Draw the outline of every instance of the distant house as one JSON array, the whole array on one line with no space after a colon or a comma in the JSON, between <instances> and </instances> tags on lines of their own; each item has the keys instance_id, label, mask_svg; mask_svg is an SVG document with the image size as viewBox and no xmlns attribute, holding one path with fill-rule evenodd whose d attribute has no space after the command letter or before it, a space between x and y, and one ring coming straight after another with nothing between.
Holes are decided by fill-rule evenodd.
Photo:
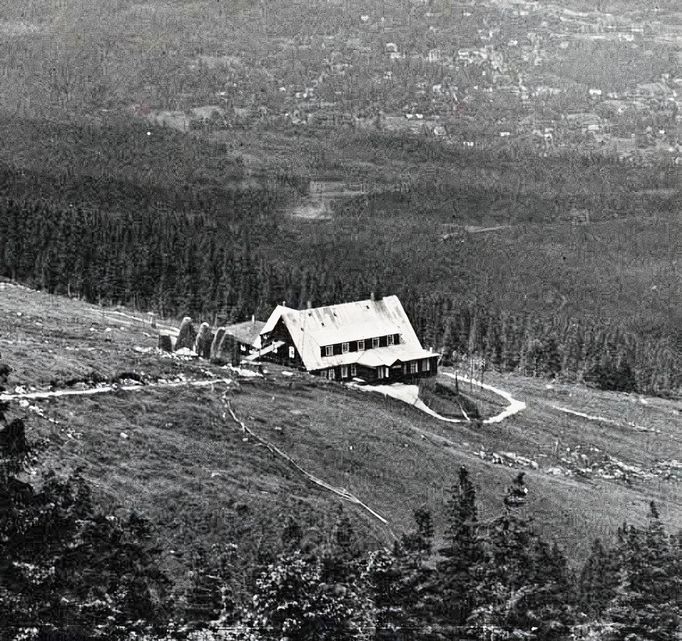
<instances>
[{"instance_id":1,"label":"distant house","mask_svg":"<svg viewBox=\"0 0 682 641\"><path fill-rule=\"evenodd\" d=\"M397 296L387 297L299 310L280 305L276 307L260 332L260 354L271 360L331 379L347 379L358 378L368 382L392 382L436 375L439 354L423 349Z\"/></svg>"},{"instance_id":2,"label":"distant house","mask_svg":"<svg viewBox=\"0 0 682 641\"><path fill-rule=\"evenodd\" d=\"M265 324L263 321L256 320L253 316L250 320L225 327L225 334L234 338L239 345L243 348L242 351L247 351L247 349L259 349L261 346L261 341L260 334Z\"/></svg>"},{"instance_id":3,"label":"distant house","mask_svg":"<svg viewBox=\"0 0 682 641\"><path fill-rule=\"evenodd\" d=\"M252 316L251 320L223 327L217 329L211 348L211 358L226 361L238 361L243 357L255 352L261 348L261 342L260 333L266 323L259 321Z\"/></svg>"}]
</instances>

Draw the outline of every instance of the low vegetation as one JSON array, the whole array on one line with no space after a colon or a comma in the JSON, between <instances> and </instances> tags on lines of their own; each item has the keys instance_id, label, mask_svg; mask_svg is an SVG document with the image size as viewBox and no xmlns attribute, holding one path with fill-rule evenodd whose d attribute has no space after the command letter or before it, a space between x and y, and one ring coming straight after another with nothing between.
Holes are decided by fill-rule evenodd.
<instances>
[{"instance_id":1,"label":"low vegetation","mask_svg":"<svg viewBox=\"0 0 682 641\"><path fill-rule=\"evenodd\" d=\"M264 379L252 378L201 388L154 389L148 384L163 379L234 378L235 373L207 362L166 358L155 351L156 333L134 314L4 284L0 301L3 357L16 371L3 370L5 388L72 389L67 383L91 387L105 381L138 378L139 390L7 405L3 434L18 434L21 424L32 452L9 474L7 491L22 490L7 503L19 519L49 519L41 555L29 543L11 549L12 579L1 584L12 596L3 600L23 627L48 629L73 627L90 636L117 639L135 629L151 638L180 639L203 630L219 639L241 634L264 640L286 628L301 639L368 633L383 640L391 627L450 638L455 633L483 639L489 626L527 625L484 605L486 600L444 605L429 596L446 576L449 540L448 489L458 465L470 470L477 494L477 540L492 556L494 524L518 514L530 554L549 554L559 566L561 602L569 606L556 615L563 635L577 624L609 630L615 622L617 601L591 603L589 571L580 582L581 568L625 558L621 541L608 551L615 532L627 519L634 546L645 536L649 499L656 500L657 517L651 517L674 531L682 518L682 503L673 463L682 447L674 428L676 403L590 390L569 384L546 384L531 379L486 372L489 381L528 401L526 411L498 425L445 424L404 404L298 374L283 376L274 366ZM224 412L221 397L225 391L238 418L317 477L352 492L389 521L388 529L365 511L348 506L341 515L339 499L317 487L246 435ZM283 617L272 611L278 577L294 576L311 598ZM522 507L503 508L504 487L523 470L529 490ZM95 572L124 574L129 590L116 592L105 580L97 591L85 578ZM507 586L519 595L554 594L543 578L521 590L525 574ZM604 424L557 412L562 405L613 420ZM56 584L74 598L66 610L48 598ZM310 627L299 630L294 622L299 607L312 611ZM482 557L473 577L485 583L491 557ZM106 533L104 539L80 543L93 526ZM406 605L399 584L425 602ZM386 593L366 582L378 571ZM62 547L72 545L74 557L66 567ZM102 561L99 544L115 548ZM483 394L475 399L482 409L492 400ZM454 380L448 378L435 384L453 390ZM525 557L522 565L531 572L534 562ZM140 620L136 602L147 604ZM621 477L605 474L627 468ZM462 383L464 396L475 393ZM382 581L397 580L395 590ZM32 496L30 510L21 502Z\"/></svg>"}]
</instances>

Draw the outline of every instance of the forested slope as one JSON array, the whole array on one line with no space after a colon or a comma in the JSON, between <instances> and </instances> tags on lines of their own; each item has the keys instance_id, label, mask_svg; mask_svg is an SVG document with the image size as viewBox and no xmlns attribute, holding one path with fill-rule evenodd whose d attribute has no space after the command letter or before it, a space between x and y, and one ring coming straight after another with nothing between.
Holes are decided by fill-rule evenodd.
<instances>
[{"instance_id":1,"label":"forested slope","mask_svg":"<svg viewBox=\"0 0 682 641\"><path fill-rule=\"evenodd\" d=\"M36 129L50 138L42 161L38 139L24 138L22 152L0 174L0 273L42 289L108 304L122 303L175 316L191 315L217 323L265 315L282 299L293 307L363 298L373 291L400 295L423 341L450 354L483 356L491 368L589 381L608 388L667 394L680 388L680 277L676 249L682 241L682 226L674 213L679 206L679 192L672 188L678 169L633 168L599 159L532 159L478 152L468 156L429 141L371 135L333 141L339 156L314 154L322 140L280 137L277 144L298 148L309 143L313 156L288 168L285 163L245 168L223 144L155 129L121 126L106 128L43 124ZM370 193L334 202L331 220L301 221L287 214L290 206L305 196L310 179L316 175L356 178L361 165L374 186ZM576 206L596 211L591 224L575 225L562 219ZM504 225L501 231L470 234L463 229L473 225ZM17 126L30 129L33 123L17 121Z\"/></svg>"}]
</instances>

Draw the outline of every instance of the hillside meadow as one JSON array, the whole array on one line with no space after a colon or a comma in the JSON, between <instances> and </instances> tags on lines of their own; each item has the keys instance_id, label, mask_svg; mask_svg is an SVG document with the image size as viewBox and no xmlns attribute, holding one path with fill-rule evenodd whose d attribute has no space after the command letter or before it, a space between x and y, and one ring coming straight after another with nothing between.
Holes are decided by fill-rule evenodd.
<instances>
[{"instance_id":1,"label":"hillside meadow","mask_svg":"<svg viewBox=\"0 0 682 641\"><path fill-rule=\"evenodd\" d=\"M676 426L682 409L679 402L591 390L580 385L556 384L514 376L491 375L486 379L528 404L526 410L502 423L478 426L446 424L394 400L299 374L286 376L274 365L264 379L237 379L235 373L205 362L162 358L153 349L157 337L144 318L63 298L6 285L0 293L2 357L13 369L9 387L46 389L52 378L57 389L66 389L67 378L86 380L94 372L106 378L136 371L147 382L173 379L232 378L233 384L168 390L140 386L140 390L30 402L34 409L12 404L13 412L27 417L29 432L46 464L64 473L78 468L93 485L99 502L108 509L136 509L151 520L164 547L167 566L182 575L183 557L199 546L230 542L242 549L245 567L277 547L279 534L290 512L299 515L308 536L317 541L343 506L366 546L389 545L393 537L410 528L414 509L426 507L434 513L437 535L441 537L443 506L459 465L467 465L475 482L484 519L499 512L505 487L518 470L526 471L529 490L529 510L542 534L559 542L577 564L587 556L592 537L608 538L623 521L643 523L651 498L658 502L662 519L674 529L682 520L679 470L660 464L682 459L682 443ZM295 470L244 434L225 412L221 399L225 391L237 416L260 436L277 445L305 469L328 482L351 491L390 522L388 529L365 512L312 485ZM607 459L616 459L631 471L619 478L608 478L599 471ZM558 406L612 420L612 425L560 412ZM581 452L596 458L590 473L579 474ZM535 462L533 466L505 458L494 464L492 453L507 453Z\"/></svg>"}]
</instances>

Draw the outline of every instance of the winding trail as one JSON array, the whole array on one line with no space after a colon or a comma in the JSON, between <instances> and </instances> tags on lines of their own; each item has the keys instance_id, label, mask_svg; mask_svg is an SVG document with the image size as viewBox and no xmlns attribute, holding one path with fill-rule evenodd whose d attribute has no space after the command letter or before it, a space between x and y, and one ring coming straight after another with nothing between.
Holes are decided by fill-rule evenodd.
<instances>
[{"instance_id":1,"label":"winding trail","mask_svg":"<svg viewBox=\"0 0 682 641\"><path fill-rule=\"evenodd\" d=\"M58 397L83 396L90 396L100 394L113 393L121 391L138 391L152 389L159 389L183 387L201 387L210 386L218 383L231 384L233 379L225 378L214 378L210 379L179 381L172 381L131 385L105 385L88 389L74 390L38 391L33 392L11 393L0 394L0 401L31 400L43 400Z\"/></svg>"},{"instance_id":2,"label":"winding trail","mask_svg":"<svg viewBox=\"0 0 682 641\"><path fill-rule=\"evenodd\" d=\"M209 387L218 384L231 385L233 381L228 378L212 378L208 379L185 381L175 381L130 385L105 385L88 389L76 390L63 390L8 393L0 394L0 401L43 400L62 397L87 396L119 392L120 391L133 392L152 389L161 389L185 387ZM394 540L398 538L391 529L388 520L381 515L349 491L332 485L310 473L300 465L290 456L266 439L257 434L238 418L233 409L225 391L220 398L225 408L222 416L226 421L228 413L231 418L242 430L264 446L272 453L280 458L315 485L331 493L348 502L356 505L367 512L384 526Z\"/></svg>"},{"instance_id":3,"label":"winding trail","mask_svg":"<svg viewBox=\"0 0 682 641\"><path fill-rule=\"evenodd\" d=\"M502 412L492 417L487 418L482 423L489 424L499 423L508 418L526 409L526 403L513 398L513 396L508 392L477 380L458 374L443 372L448 377L461 380L466 383L469 383L491 392L505 399L510 404Z\"/></svg>"},{"instance_id":4,"label":"winding trail","mask_svg":"<svg viewBox=\"0 0 682 641\"><path fill-rule=\"evenodd\" d=\"M442 416L426 405L419 395L419 389L417 385L398 384L386 385L363 386L350 383L349 387L363 391L374 391L404 402L443 422L463 424L472 422L469 418L450 418ZM512 416L526 409L526 404L514 398L509 392L460 374L454 374L446 372L441 372L446 376L463 382L474 385L491 392L505 399L509 405L503 411L482 421L485 424L499 423Z\"/></svg>"},{"instance_id":5,"label":"winding trail","mask_svg":"<svg viewBox=\"0 0 682 641\"><path fill-rule=\"evenodd\" d=\"M585 419L586 420L598 422L619 427L627 426L633 428L638 431L643 432L660 433L660 431L652 428L644 427L628 421L624 422L619 421L601 416L592 415L561 406L551 405L552 408L558 411Z\"/></svg>"}]
</instances>

